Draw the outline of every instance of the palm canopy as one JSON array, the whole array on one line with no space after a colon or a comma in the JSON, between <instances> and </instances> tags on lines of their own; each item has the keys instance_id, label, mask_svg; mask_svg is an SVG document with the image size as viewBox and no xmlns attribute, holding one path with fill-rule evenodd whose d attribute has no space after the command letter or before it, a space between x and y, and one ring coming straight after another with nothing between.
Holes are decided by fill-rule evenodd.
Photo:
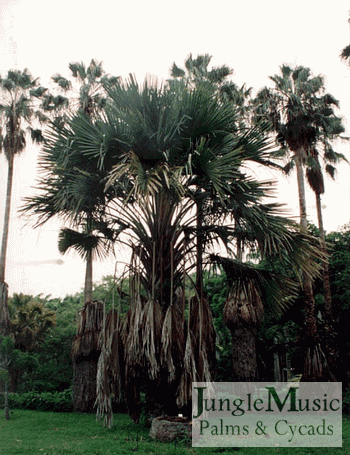
<instances>
[{"instance_id":1,"label":"palm canopy","mask_svg":"<svg viewBox=\"0 0 350 455\"><path fill-rule=\"evenodd\" d=\"M192 235L192 242L200 235L204 247L220 240L228 249L239 235L245 243L258 242L264 254L271 255L283 250L283 242L290 248L297 228L281 215L279 205L262 203L272 186L271 182L258 182L244 174L244 167L249 167L249 161L271 166L271 142L262 136L257 128L240 135L235 132L232 120L235 114L234 106L220 103L209 89L185 90L179 86L162 87L148 80L141 88L132 76L127 82L116 85L108 84L106 89L112 101L106 115L108 122L120 136L108 141L114 148L112 154L122 158L111 168L106 186L117 188L121 180L125 189L126 180L130 189L128 201L150 200L165 191L172 204L197 207L201 205L202 217L202 226L188 225L186 229L187 235ZM107 151L107 146L103 151L95 149L95 154L102 158ZM232 223L233 219L241 221L237 225ZM307 261L303 261L303 267L307 268Z\"/></svg>"},{"instance_id":2,"label":"palm canopy","mask_svg":"<svg viewBox=\"0 0 350 455\"><path fill-rule=\"evenodd\" d=\"M159 194L166 194L170 205L193 207L200 203L204 225L185 228L188 236L191 232L193 242L200 230L204 246L220 239L228 248L238 236L248 244L260 238L260 242L273 231L277 239L278 230L269 227L276 219L280 207L273 204L263 204L262 199L267 196L272 186L271 182L257 182L243 171L251 161L270 166L271 142L263 137L257 128L240 135L235 134L232 119L236 113L233 106L228 104L222 105L210 90L198 89L190 91L179 87L160 86L157 81L147 80L141 88L132 76L126 82L106 82L105 89L111 99L105 113L100 119L93 120L82 113L73 116L63 129L53 124L48 134L40 163L43 175L40 187L42 194L27 201L25 211L31 211L39 217L39 222L43 222L58 213L76 221L86 219L87 213L95 213L94 218L104 220L108 212L106 208L110 202L118 200L118 213L122 213L121 208L139 204L138 211ZM130 220L118 215L121 227L130 225ZM277 228L283 228L283 216ZM232 225L232 219L240 222ZM131 216L125 211L126 218Z\"/></svg>"},{"instance_id":3,"label":"palm canopy","mask_svg":"<svg viewBox=\"0 0 350 455\"><path fill-rule=\"evenodd\" d=\"M50 117L54 119L55 123L62 126L66 121L70 114L80 111L91 117L97 117L104 107L107 101L106 93L103 88L103 82L107 80L114 81L119 79L106 74L101 62L92 59L88 65L83 62L72 62L68 64L71 75L71 80L58 73L53 75L51 79L56 84L54 89L51 93L46 93L42 101L42 108Z\"/></svg>"},{"instance_id":4,"label":"palm canopy","mask_svg":"<svg viewBox=\"0 0 350 455\"><path fill-rule=\"evenodd\" d=\"M330 94L324 92L324 80L322 76L312 76L310 68L300 67L292 68L286 65L281 65L281 75L270 76L275 85L273 89L265 88L259 91L254 101L255 109L255 121L258 122L262 119L270 122L270 128L277 133L277 139L282 148L282 152L290 151L298 153L303 152L303 162L306 162L309 148L317 146L322 147L325 158L332 160L336 159L336 155L329 142L345 131L341 119L335 115L335 108L339 107L338 101Z\"/></svg>"},{"instance_id":5,"label":"palm canopy","mask_svg":"<svg viewBox=\"0 0 350 455\"><path fill-rule=\"evenodd\" d=\"M209 68L212 57L208 54L199 54L194 58L191 53L184 61L184 68L180 68L174 61L170 70L170 75L172 79L167 80L169 85L182 84L189 88L202 87L215 93L222 103L228 103L234 106L237 114L233 120L236 124L236 128L243 129L247 127L249 114L249 101L251 93L251 88L247 88L245 84L240 87L228 78L234 73L233 69L225 65Z\"/></svg>"},{"instance_id":6,"label":"palm canopy","mask_svg":"<svg viewBox=\"0 0 350 455\"><path fill-rule=\"evenodd\" d=\"M1 94L0 101L0 110L5 128L5 135L2 139L1 144L7 159L11 159L15 154L21 153L24 149L26 144L25 137L25 131L21 126L21 120L27 124L32 140L39 142L42 140L41 130L32 128L32 123L34 119L42 120L39 108L39 106L35 106L34 99L38 100L44 95L47 90L39 85L39 80L33 78L29 71L26 69L22 71L18 70L9 70L6 78L1 78L0 83Z\"/></svg>"},{"instance_id":7,"label":"palm canopy","mask_svg":"<svg viewBox=\"0 0 350 455\"><path fill-rule=\"evenodd\" d=\"M346 46L342 51L340 57L344 60L350 62L350 45Z\"/></svg>"}]
</instances>

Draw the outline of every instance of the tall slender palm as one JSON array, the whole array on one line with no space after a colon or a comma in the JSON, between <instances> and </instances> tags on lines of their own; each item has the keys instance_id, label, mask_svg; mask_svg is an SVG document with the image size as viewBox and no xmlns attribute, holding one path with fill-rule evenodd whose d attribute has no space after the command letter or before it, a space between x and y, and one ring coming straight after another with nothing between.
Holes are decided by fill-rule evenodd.
<instances>
[{"instance_id":1,"label":"tall slender palm","mask_svg":"<svg viewBox=\"0 0 350 455\"><path fill-rule=\"evenodd\" d=\"M0 332L7 333L9 329L9 321L7 307L7 285L5 282L5 273L7 249L9 230L14 163L14 157L24 151L26 144L26 132L22 127L26 125L31 135L32 140L39 142L43 139L40 129L34 129L32 125L35 119L43 120L38 108L35 107L34 101L42 97L46 89L40 86L38 79L34 79L27 69L22 71L18 70L10 70L4 79L0 79L0 107L1 121L3 125L2 130L6 133L1 138L0 151L4 151L8 164L8 169L4 224L1 248L0 265Z\"/></svg>"},{"instance_id":2,"label":"tall slender palm","mask_svg":"<svg viewBox=\"0 0 350 455\"><path fill-rule=\"evenodd\" d=\"M307 219L304 174L304 168L312 158L312 154L317 144L329 144L329 139L333 139L344 131L340 119L334 115L333 106L337 106L337 101L329 94L324 94L324 79L320 76L312 76L310 69L302 67L292 68L283 64L281 68L281 74L270 77L276 86L272 89L264 88L258 94L254 102L256 106L255 111L256 120L267 119L271 122L271 129L277 133L277 140L282 147L279 154L292 154L291 161L285 166L285 171L289 171L292 167L296 166L299 197L300 223L305 232L307 228ZM314 380L327 377L326 368L324 364L324 357L319 345L316 322L315 303L312 286L312 282L309 278L305 278L304 283L306 322L306 334L308 341L308 347L305 358L304 379L309 380ZM329 147L325 147L325 157L330 151Z\"/></svg>"},{"instance_id":3,"label":"tall slender palm","mask_svg":"<svg viewBox=\"0 0 350 455\"><path fill-rule=\"evenodd\" d=\"M75 138L66 131L70 128L70 117L75 113L82 113L92 120L97 119L106 104L106 94L103 88L103 82L117 80L106 75L101 63L93 59L87 67L83 62L71 62L69 65L72 81L56 73L51 79L57 84L59 95L54 95L50 93L46 94L42 104L45 111L51 113L53 117L52 124L52 133L49 147L62 147L62 142L54 144L53 136L57 137L62 129L61 139L64 136L72 141L80 139L79 147L80 151L84 147L82 135L74 131ZM109 251L108 243L101 237L102 231L96 236L93 232L97 222L93 218L93 212L95 208L96 198L88 199L87 194L91 197L92 187L88 188L90 183L98 188L102 188L99 178L103 178L100 173L98 177L90 178L88 173L92 165L86 166L84 161L75 154L75 162L70 163L79 174L77 183L69 171L69 167L65 164L68 174L64 175L59 189L56 181L56 191L62 191L62 186L70 187L72 191L70 198L80 198L80 203L77 202L78 209L58 195L55 196L60 199L60 203L56 202L57 214L64 215L67 220L74 221L74 230L70 228L61 230L59 246L60 250L63 254L71 247L79 251L82 255L86 263L86 269L84 290L85 302L93 300L93 250L97 251L101 246L106 247L105 252ZM62 156L57 152L52 154L50 160L57 158L56 167L62 167L62 157L67 157L66 149L63 145ZM52 210L54 205L51 200L50 207L42 208L42 213ZM104 228L104 233L111 238L111 233ZM88 192L84 194L79 194L79 190ZM76 245L72 244L73 239L77 241ZM78 217L83 225L79 226ZM69 218L69 210L71 210L71 215ZM63 128L66 123L67 129ZM70 178L71 183L67 184ZM98 224L101 226L101 219Z\"/></svg>"},{"instance_id":4,"label":"tall slender palm","mask_svg":"<svg viewBox=\"0 0 350 455\"><path fill-rule=\"evenodd\" d=\"M117 81L118 78L107 75L104 70L101 62L92 59L88 66L82 62L73 62L69 63L69 68L72 80L66 78L60 74L55 74L52 78L53 82L57 85L58 90L62 95L55 96L51 94L47 95L45 102L45 107L58 115L62 114L62 106L64 109L63 114L67 114L67 108L70 113L82 111L91 118L96 118L103 109L106 103L106 94L103 88L104 81Z\"/></svg>"},{"instance_id":5,"label":"tall slender palm","mask_svg":"<svg viewBox=\"0 0 350 455\"><path fill-rule=\"evenodd\" d=\"M332 307L332 300L330 279L329 264L327 256L323 262L323 280L324 302L324 313L325 335L327 359L330 366L335 375L339 374L339 344L337 337ZM319 153L315 146L314 148L310 148L310 155L307 161L306 174L307 180L315 195L316 203L319 234L322 251L327 252L325 233L322 214L321 197L325 190L324 179L321 165L319 159ZM347 161L345 157L341 154L334 152L330 145L326 142L325 152L323 157L326 164L325 169L326 173L334 179L336 170L333 164L341 160Z\"/></svg>"},{"instance_id":6,"label":"tall slender palm","mask_svg":"<svg viewBox=\"0 0 350 455\"><path fill-rule=\"evenodd\" d=\"M99 166L99 158L88 156L89 150L87 146L88 137L97 130L90 118L83 113L79 113L74 117L66 122L65 127L53 122L46 134L46 142L42 152L40 164L44 173L40 182L40 193L36 196L26 199L22 210L37 216L37 226L41 225L50 219L56 217L70 224L69 228L62 229L59 235L59 249L62 254L73 247L86 261L86 270L84 292L85 303L93 300L92 264L94 258L98 257L102 258L111 251L114 239L114 232L110 222L106 218L104 210L110 195L104 191L106 172L104 168ZM79 122L79 117L84 117L85 122ZM100 139L103 140L103 132L100 131Z\"/></svg>"},{"instance_id":7,"label":"tall slender palm","mask_svg":"<svg viewBox=\"0 0 350 455\"><path fill-rule=\"evenodd\" d=\"M72 347L74 363L74 376L73 387L74 409L81 411L92 411L96 396L96 380L97 366L100 350L96 348L95 341L99 336L102 322L101 311L95 312L95 308L102 306L93 301L93 291L92 270L93 262L96 257L103 258L112 250L116 235L113 221L107 219L105 209L111 194L104 191L106 175L106 170L101 166L99 157L89 155L90 149L88 145L89 140L94 133L94 140L99 140L99 148L104 140L104 132L97 129L93 120L81 111L66 121L64 125L54 122L46 133L46 142L41 154L40 165L43 173L39 186L39 194L26 200L23 210L37 216L37 225L41 225L52 218L57 218L70 225L60 231L58 244L61 254L73 248L82 256L86 263L86 269L84 289L84 308L79 316L79 329ZM99 320L94 320L94 314L99 314ZM96 139L96 132L101 134Z\"/></svg>"}]
</instances>

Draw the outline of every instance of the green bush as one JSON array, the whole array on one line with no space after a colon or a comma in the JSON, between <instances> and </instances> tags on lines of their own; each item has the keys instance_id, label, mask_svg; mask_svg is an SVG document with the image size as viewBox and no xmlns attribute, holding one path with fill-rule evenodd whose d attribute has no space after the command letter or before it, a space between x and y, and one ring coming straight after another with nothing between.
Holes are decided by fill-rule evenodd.
<instances>
[{"instance_id":1,"label":"green bush","mask_svg":"<svg viewBox=\"0 0 350 455\"><path fill-rule=\"evenodd\" d=\"M71 412L73 408L72 397L72 392L70 388L62 392L45 392L41 393L33 392L29 392L21 394L19 393L9 393L9 404L10 408L28 410L52 411L55 412ZM3 394L1 395L0 402L3 403Z\"/></svg>"}]
</instances>

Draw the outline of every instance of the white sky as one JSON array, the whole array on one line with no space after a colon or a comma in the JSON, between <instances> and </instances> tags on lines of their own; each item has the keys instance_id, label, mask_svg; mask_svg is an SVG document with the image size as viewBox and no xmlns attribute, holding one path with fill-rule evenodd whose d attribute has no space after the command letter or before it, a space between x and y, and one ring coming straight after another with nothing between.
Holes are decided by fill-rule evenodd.
<instances>
[{"instance_id":1,"label":"white sky","mask_svg":"<svg viewBox=\"0 0 350 455\"><path fill-rule=\"evenodd\" d=\"M316 0L295 0L291 2L251 0L218 0L214 2L194 0L180 0L173 2L161 0L107 1L91 2L78 0L51 2L42 0L12 1L0 0L0 71L3 75L11 68L27 68L47 86L52 75L58 72L68 77L68 62L81 61L87 64L94 58L103 62L105 71L116 76L132 73L141 81L148 72L167 79L172 61L181 65L188 54L210 53L213 65L226 64L234 69L233 79L238 85L244 83L255 90L269 84L268 76L279 72L279 66L283 63L310 67L314 74L325 75L327 90L340 100L340 110L349 136L350 102L350 68L339 59L340 52L349 42L348 14L350 3L346 0L323 2ZM24 153L16 158L11 222L6 274L10 295L17 292L58 296L74 293L82 289L85 270L83 261L76 255L60 256L57 249L57 227L54 223L35 230L17 215L17 209L21 204L21 198L33 194L31 187L35 185L38 150L30 144ZM338 167L337 182L326 180L326 193L323 198L325 230L332 231L350 221L350 168L346 163ZM295 175L286 178L270 173L269 177L278 179L278 197L281 202L286 202L294 215L298 215L298 201ZM7 166L4 156L0 154L0 234L2 232ZM95 266L95 281L99 281L103 275L113 274L115 259ZM313 194L309 192L307 198L309 219L316 224L316 214ZM350 161L349 144L340 144L336 149L346 155ZM52 262L59 259L65 261L60 266ZM117 259L122 260L123 254L117 252Z\"/></svg>"}]
</instances>

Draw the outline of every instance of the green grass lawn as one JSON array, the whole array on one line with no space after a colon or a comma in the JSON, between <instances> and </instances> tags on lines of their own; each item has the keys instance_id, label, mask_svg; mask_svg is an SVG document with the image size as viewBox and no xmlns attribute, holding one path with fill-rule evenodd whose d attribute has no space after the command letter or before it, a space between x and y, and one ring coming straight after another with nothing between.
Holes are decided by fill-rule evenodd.
<instances>
[{"instance_id":1,"label":"green grass lawn","mask_svg":"<svg viewBox=\"0 0 350 455\"><path fill-rule=\"evenodd\" d=\"M193 448L183 441L176 443L164 443L156 442L149 437L149 429L141 425L134 425L127 414L114 414L114 427L109 430L96 421L94 415L15 410L11 414L11 420L5 421L3 411L0 417L0 455L76 455L87 454L91 455L126 454L157 455L204 455L224 453L239 453L239 455L264 455L273 454L286 455L329 454L350 455L350 417L343 418L343 448L337 448L219 448Z\"/></svg>"}]
</instances>

